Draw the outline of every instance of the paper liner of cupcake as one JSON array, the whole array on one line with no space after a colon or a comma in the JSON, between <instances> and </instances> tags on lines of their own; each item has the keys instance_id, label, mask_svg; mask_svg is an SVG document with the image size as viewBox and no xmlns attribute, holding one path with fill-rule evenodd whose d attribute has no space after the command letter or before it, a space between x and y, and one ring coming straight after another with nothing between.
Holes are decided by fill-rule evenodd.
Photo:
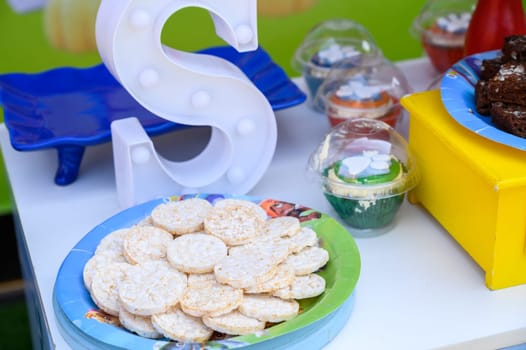
<instances>
[{"instance_id":1,"label":"paper liner of cupcake","mask_svg":"<svg viewBox=\"0 0 526 350\"><path fill-rule=\"evenodd\" d=\"M419 173L413 157L404 138L389 124L375 119L357 118L337 125L330 131L309 158L308 168L314 179L319 181L320 189L337 214L349 227L352 233L367 231L381 230L392 224L408 191L416 186L419 180Z\"/></svg>"}]
</instances>

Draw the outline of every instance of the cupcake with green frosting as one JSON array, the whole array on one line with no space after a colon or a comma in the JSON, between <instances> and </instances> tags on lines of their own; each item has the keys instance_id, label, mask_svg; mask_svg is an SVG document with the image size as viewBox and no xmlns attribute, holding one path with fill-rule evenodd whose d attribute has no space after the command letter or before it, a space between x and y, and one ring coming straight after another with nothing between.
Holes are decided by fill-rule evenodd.
<instances>
[{"instance_id":1,"label":"cupcake with green frosting","mask_svg":"<svg viewBox=\"0 0 526 350\"><path fill-rule=\"evenodd\" d=\"M380 185L392 182L403 177L404 171L402 163L392 156L370 152L364 152L364 154L355 155L336 162L331 167L327 168L327 174L328 180L324 189L325 196L343 220L352 227L359 229L376 229L386 227L392 222L404 199L404 193L380 198L370 198L370 191L374 185Z\"/></svg>"},{"instance_id":2,"label":"cupcake with green frosting","mask_svg":"<svg viewBox=\"0 0 526 350\"><path fill-rule=\"evenodd\" d=\"M359 119L346 122L329 133L311 157L309 163L310 169L317 173L321 179L321 186L325 197L343 221L349 226L351 233L358 235L375 235L387 231L392 225L405 197L405 193L416 185L418 178L413 159L410 155L405 140L392 127L380 121L367 119Z\"/></svg>"}]
</instances>

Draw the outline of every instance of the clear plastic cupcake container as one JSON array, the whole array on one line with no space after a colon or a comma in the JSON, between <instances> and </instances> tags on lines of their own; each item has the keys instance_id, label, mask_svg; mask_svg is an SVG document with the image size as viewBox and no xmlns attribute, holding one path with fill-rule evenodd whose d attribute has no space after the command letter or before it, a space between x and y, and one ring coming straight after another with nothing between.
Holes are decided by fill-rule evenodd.
<instances>
[{"instance_id":1,"label":"clear plastic cupcake container","mask_svg":"<svg viewBox=\"0 0 526 350\"><path fill-rule=\"evenodd\" d=\"M384 122L372 119L353 119L337 125L328 133L311 155L308 162L308 171L319 183L324 195L340 218L347 224L352 235L358 237L376 236L389 231L395 223L395 218L408 191L416 186L419 180L419 173L413 156L405 139L394 129Z\"/></svg>"},{"instance_id":2,"label":"clear plastic cupcake container","mask_svg":"<svg viewBox=\"0 0 526 350\"><path fill-rule=\"evenodd\" d=\"M351 20L345 19L333 19L321 23L312 29L305 38L303 42L296 50L293 58L292 65L304 78L308 88L310 97L314 98L319 87L328 75L335 64L343 60L351 67L365 64L370 61L375 60L384 56L370 33L360 24Z\"/></svg>"},{"instance_id":3,"label":"clear plastic cupcake container","mask_svg":"<svg viewBox=\"0 0 526 350\"><path fill-rule=\"evenodd\" d=\"M418 15L414 20L411 29L412 34L416 39L421 41L422 45L432 64L438 72L443 73L464 56L464 49L465 35L473 12L477 1L475 0L428 0L424 5Z\"/></svg>"},{"instance_id":4,"label":"clear plastic cupcake container","mask_svg":"<svg viewBox=\"0 0 526 350\"><path fill-rule=\"evenodd\" d=\"M405 116L406 112L400 104L400 98L412 91L403 72L395 65L383 57L382 59L363 65L349 68L345 59L336 65L321 85L314 100L314 104L318 110L324 111L329 119L331 125L334 126L350 119L365 118L383 121L393 127Z\"/></svg>"}]
</instances>

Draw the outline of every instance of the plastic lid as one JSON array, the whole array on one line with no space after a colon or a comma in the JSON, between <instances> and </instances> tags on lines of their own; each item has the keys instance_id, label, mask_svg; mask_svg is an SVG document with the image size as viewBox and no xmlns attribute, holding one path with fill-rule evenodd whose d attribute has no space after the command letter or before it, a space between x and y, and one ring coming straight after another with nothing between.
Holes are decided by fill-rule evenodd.
<instances>
[{"instance_id":1,"label":"plastic lid","mask_svg":"<svg viewBox=\"0 0 526 350\"><path fill-rule=\"evenodd\" d=\"M428 0L412 23L411 32L415 38L419 39L424 35L428 35L429 31L436 33L463 35L466 31L472 14L477 2L476 0Z\"/></svg>"},{"instance_id":2,"label":"plastic lid","mask_svg":"<svg viewBox=\"0 0 526 350\"><path fill-rule=\"evenodd\" d=\"M317 109L337 116L342 119L359 118L367 118L376 119L384 116L396 109L400 109L399 99L411 91L408 81L402 71L395 65L383 57L381 60L372 61L359 65L354 65L346 60L339 62L331 71L318 90L314 102Z\"/></svg>"},{"instance_id":3,"label":"plastic lid","mask_svg":"<svg viewBox=\"0 0 526 350\"><path fill-rule=\"evenodd\" d=\"M343 59L352 60L358 64L367 60L371 57L384 56L374 39L367 29L360 24L351 20L345 19L333 19L321 23L312 29L306 36L302 44L296 49L292 63L294 68L299 72L310 70L312 75L322 77L328 74L330 69L334 64Z\"/></svg>"},{"instance_id":4,"label":"plastic lid","mask_svg":"<svg viewBox=\"0 0 526 350\"><path fill-rule=\"evenodd\" d=\"M339 197L365 200L385 198L405 193L416 185L419 180L419 175L414 158L404 138L392 127L381 121L369 119L353 119L338 125L331 130L311 155L308 162L308 170L321 184L323 191Z\"/></svg>"}]
</instances>

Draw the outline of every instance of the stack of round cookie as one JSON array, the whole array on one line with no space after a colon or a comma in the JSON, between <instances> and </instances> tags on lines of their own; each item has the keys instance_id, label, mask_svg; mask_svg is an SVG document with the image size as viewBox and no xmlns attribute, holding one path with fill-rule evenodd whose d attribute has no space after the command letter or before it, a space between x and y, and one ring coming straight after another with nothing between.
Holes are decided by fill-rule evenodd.
<instances>
[{"instance_id":1,"label":"stack of round cookie","mask_svg":"<svg viewBox=\"0 0 526 350\"><path fill-rule=\"evenodd\" d=\"M325 280L315 273L329 261L328 251L320 247L316 232L300 223L298 218L287 216L268 219L265 211L255 203L240 199L224 199L211 204L202 198L190 198L185 200L166 202L155 207L148 218L135 226L114 231L101 240L94 255L86 263L83 273L84 283L96 305L103 311L118 318L123 327L139 335L150 338L167 338L183 342L206 342L216 332L231 335L242 335L261 331L269 325L291 319L300 313L298 299L310 298L322 294L325 289Z\"/></svg>"}]
</instances>

